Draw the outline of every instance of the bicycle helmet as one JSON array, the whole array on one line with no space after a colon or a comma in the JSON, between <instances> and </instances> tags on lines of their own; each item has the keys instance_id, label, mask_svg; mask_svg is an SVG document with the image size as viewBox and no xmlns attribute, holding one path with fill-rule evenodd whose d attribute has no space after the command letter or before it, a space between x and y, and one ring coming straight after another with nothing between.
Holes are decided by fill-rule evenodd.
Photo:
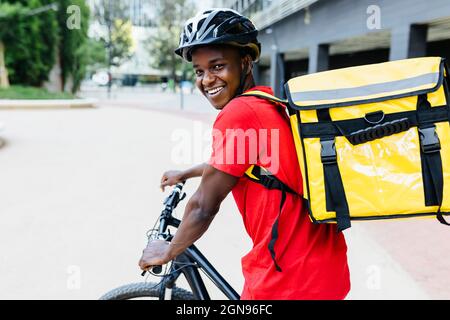
<instances>
[{"instance_id":1,"label":"bicycle helmet","mask_svg":"<svg viewBox=\"0 0 450 320\"><path fill-rule=\"evenodd\" d=\"M232 9L221 8L211 9L202 12L187 21L181 34L179 46L174 52L189 62L192 62L192 49L198 46L213 44L226 44L243 48L251 55L253 61L258 61L260 54L261 46L257 39L258 31L250 20Z\"/></svg>"}]
</instances>

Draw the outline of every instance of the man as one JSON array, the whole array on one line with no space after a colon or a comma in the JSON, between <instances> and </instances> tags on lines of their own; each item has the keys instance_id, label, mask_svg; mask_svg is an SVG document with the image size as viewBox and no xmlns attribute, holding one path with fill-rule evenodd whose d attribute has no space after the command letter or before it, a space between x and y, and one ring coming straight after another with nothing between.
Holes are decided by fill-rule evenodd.
<instances>
[{"instance_id":1,"label":"man","mask_svg":"<svg viewBox=\"0 0 450 320\"><path fill-rule=\"evenodd\" d=\"M336 232L336 226L331 224L316 225L312 224L302 201L302 180L288 118L283 106L257 97L236 97L246 91L257 90L272 94L270 87L255 86L252 70L252 62L258 60L260 53L260 45L257 40L257 31L251 21L230 9L216 9L203 12L187 22L182 35L180 46L175 52L188 61L192 61L196 76L196 85L214 107L220 111L214 124L213 151L209 162L184 171L169 171L164 174L161 183L162 188L192 177L202 176L200 186L188 202L180 227L170 243L160 240L150 241L138 265L145 270L152 266L165 264L181 253L205 232L219 210L220 204L231 190L242 215L245 227L253 242L253 249L241 260L245 282L241 299L344 299L350 289L349 274L346 255L346 244L342 234ZM285 193L275 189L269 189L247 177L245 173L251 165L272 168L271 173L286 185L291 192ZM256 139L248 139L242 144L230 143L240 133L254 132ZM273 141L260 148L262 140ZM257 157L251 155L257 146ZM274 229L279 237L274 240Z\"/></svg>"}]
</instances>

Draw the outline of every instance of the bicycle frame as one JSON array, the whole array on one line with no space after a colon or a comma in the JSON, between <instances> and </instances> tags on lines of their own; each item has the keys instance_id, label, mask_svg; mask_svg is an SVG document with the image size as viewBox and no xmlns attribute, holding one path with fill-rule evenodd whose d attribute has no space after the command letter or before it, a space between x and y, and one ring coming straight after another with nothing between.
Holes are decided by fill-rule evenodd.
<instances>
[{"instance_id":1,"label":"bicycle frame","mask_svg":"<svg viewBox=\"0 0 450 320\"><path fill-rule=\"evenodd\" d=\"M180 274L181 272L186 279L190 287L195 298L201 300L209 300L211 299L201 276L198 270L200 268L205 272L217 288L221 290L229 300L239 300L240 296L231 286L219 273L199 250L198 248L192 245L176 258L172 264L171 271L175 271L174 278L169 280L170 283L174 283ZM179 268L180 270L176 271L178 262L180 264L189 264L189 266Z\"/></svg>"},{"instance_id":2,"label":"bicycle frame","mask_svg":"<svg viewBox=\"0 0 450 320\"><path fill-rule=\"evenodd\" d=\"M174 284L182 272L190 287L195 298L201 300L209 300L211 299L201 276L198 270L199 267L205 272L217 288L223 292L228 299L233 300L239 300L240 296L212 265L194 244L192 245L174 259L170 269L169 276L163 280L163 287L171 288ZM171 216L166 223L173 227L178 227L181 221ZM188 266L177 268L177 264L187 264Z\"/></svg>"},{"instance_id":3,"label":"bicycle frame","mask_svg":"<svg viewBox=\"0 0 450 320\"><path fill-rule=\"evenodd\" d=\"M209 300L211 299L198 269L202 269L207 275L218 289L222 291L226 297L232 300L239 300L240 296L212 265L201 252L197 249L195 245L192 245L173 260L168 274L166 274L161 282L160 300L165 298L166 288L170 289L174 287L175 283L180 275L184 275L190 287L195 298L201 300ZM182 193L184 182L178 184L164 202L165 208L160 215L158 231L158 236L167 241L171 241L172 236L167 230L168 226L178 228L182 221L172 216L173 211L181 200L185 199L185 193ZM155 266L151 269L156 273L160 273L162 270L161 266ZM179 264L183 267L178 267Z\"/></svg>"}]
</instances>

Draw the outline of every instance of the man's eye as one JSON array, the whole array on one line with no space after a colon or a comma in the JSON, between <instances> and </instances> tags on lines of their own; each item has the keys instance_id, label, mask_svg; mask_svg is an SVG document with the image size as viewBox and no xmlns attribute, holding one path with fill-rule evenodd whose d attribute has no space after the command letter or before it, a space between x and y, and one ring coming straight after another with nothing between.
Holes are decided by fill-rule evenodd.
<instances>
[{"instance_id":1,"label":"man's eye","mask_svg":"<svg viewBox=\"0 0 450 320\"><path fill-rule=\"evenodd\" d=\"M221 65L215 65L213 69L217 71L217 70L221 70L223 67L223 65L219 64Z\"/></svg>"},{"instance_id":2,"label":"man's eye","mask_svg":"<svg viewBox=\"0 0 450 320\"><path fill-rule=\"evenodd\" d=\"M200 76L204 73L202 71L198 70L195 71L196 76Z\"/></svg>"}]
</instances>

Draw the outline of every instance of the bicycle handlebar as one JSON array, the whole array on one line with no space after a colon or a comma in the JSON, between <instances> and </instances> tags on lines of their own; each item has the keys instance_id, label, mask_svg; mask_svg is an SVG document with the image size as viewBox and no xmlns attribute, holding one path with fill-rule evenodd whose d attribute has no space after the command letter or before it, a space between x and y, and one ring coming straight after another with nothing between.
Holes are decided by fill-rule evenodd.
<instances>
[{"instance_id":1,"label":"bicycle handlebar","mask_svg":"<svg viewBox=\"0 0 450 320\"><path fill-rule=\"evenodd\" d=\"M170 195L165 199L164 203L165 207L162 212L159 219L160 223L158 229L158 238L162 238L162 239L166 240L166 233L168 225L172 218L172 214L173 210L177 207L178 203L185 198L186 194L181 192L186 181L182 181L181 183L176 184ZM152 266L152 273L158 274L162 272L162 266ZM144 276L146 272L145 270L140 274Z\"/></svg>"},{"instance_id":2,"label":"bicycle handlebar","mask_svg":"<svg viewBox=\"0 0 450 320\"><path fill-rule=\"evenodd\" d=\"M162 237L166 232L168 220L172 218L172 212L177 206L180 201L184 199L185 193L181 194L185 181L177 184L176 185L170 195L165 199L164 203L165 207L163 211L160 216L160 222L158 230L158 236Z\"/></svg>"}]
</instances>

